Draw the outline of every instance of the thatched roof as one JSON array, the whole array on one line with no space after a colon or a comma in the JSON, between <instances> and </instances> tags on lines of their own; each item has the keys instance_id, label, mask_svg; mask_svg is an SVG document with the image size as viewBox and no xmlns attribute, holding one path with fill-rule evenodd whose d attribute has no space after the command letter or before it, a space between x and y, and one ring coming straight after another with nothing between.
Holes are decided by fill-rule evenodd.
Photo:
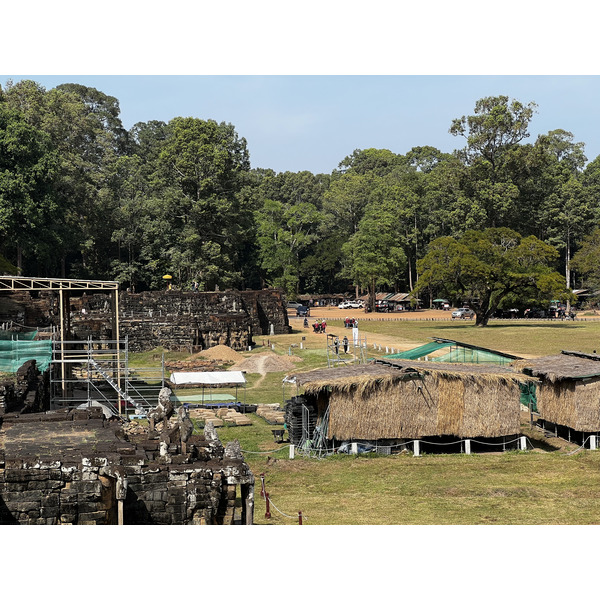
<instances>
[{"instance_id":1,"label":"thatched roof","mask_svg":"<svg viewBox=\"0 0 600 600\"><path fill-rule=\"evenodd\" d=\"M377 360L369 365L318 370L294 375L297 382L308 395L326 394L330 409L328 435L339 440L413 438L442 435L453 435L459 437L493 437L518 433L520 425L520 393L519 382L533 380L524 374L496 366L441 364L418 361Z\"/></svg>"},{"instance_id":2,"label":"thatched roof","mask_svg":"<svg viewBox=\"0 0 600 600\"><path fill-rule=\"evenodd\" d=\"M436 373L440 376L467 380L496 378L500 380L509 380L522 382L530 380L529 376L504 367L493 365L481 365L454 363L437 363L426 361L420 361L385 359L379 359L366 365L319 369L303 373L295 374L296 383L310 393L315 393L324 388L346 389L350 386L360 386L364 389L379 382L386 381L404 380L427 374Z\"/></svg>"},{"instance_id":3,"label":"thatched roof","mask_svg":"<svg viewBox=\"0 0 600 600\"><path fill-rule=\"evenodd\" d=\"M564 351L560 354L516 362L514 367L534 376L541 378L542 382L537 391L537 409L541 418L547 421L572 428L578 431L591 432L600 431L600 356Z\"/></svg>"},{"instance_id":4,"label":"thatched roof","mask_svg":"<svg viewBox=\"0 0 600 600\"><path fill-rule=\"evenodd\" d=\"M600 377L600 356L594 355L587 355L580 353L562 352L564 353L533 359L524 360L514 363L514 368L524 372L529 375L546 379L553 383L564 380Z\"/></svg>"}]
</instances>

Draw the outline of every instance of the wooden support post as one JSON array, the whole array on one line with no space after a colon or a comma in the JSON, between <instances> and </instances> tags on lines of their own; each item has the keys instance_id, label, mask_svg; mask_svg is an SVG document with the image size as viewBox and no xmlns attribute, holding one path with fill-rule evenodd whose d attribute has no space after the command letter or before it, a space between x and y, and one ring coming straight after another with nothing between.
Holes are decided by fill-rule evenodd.
<instances>
[{"instance_id":1,"label":"wooden support post","mask_svg":"<svg viewBox=\"0 0 600 600\"><path fill-rule=\"evenodd\" d=\"M118 502L118 525L124 525L124 500L119 499Z\"/></svg>"}]
</instances>

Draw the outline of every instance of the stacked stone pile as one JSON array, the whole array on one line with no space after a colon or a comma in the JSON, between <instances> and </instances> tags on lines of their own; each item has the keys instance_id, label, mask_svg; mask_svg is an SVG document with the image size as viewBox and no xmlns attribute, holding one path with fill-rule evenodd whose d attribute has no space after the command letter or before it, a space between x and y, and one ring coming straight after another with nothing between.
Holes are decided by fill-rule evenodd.
<instances>
[{"instance_id":1,"label":"stacked stone pile","mask_svg":"<svg viewBox=\"0 0 600 600\"><path fill-rule=\"evenodd\" d=\"M285 419L285 413L281 408L279 404L265 404L259 406L256 411L257 415L263 418L270 424L284 425Z\"/></svg>"},{"instance_id":2,"label":"stacked stone pile","mask_svg":"<svg viewBox=\"0 0 600 600\"><path fill-rule=\"evenodd\" d=\"M224 363L222 360L204 359L189 359L191 360L169 361L165 361L165 367L171 372L189 372L212 371L222 370Z\"/></svg>"},{"instance_id":3,"label":"stacked stone pile","mask_svg":"<svg viewBox=\"0 0 600 600\"><path fill-rule=\"evenodd\" d=\"M196 408L190 410L189 413L191 418L207 423L211 423L216 427L223 426L225 422L231 426L239 426L252 425L250 418L231 407L225 407L218 409Z\"/></svg>"}]
</instances>

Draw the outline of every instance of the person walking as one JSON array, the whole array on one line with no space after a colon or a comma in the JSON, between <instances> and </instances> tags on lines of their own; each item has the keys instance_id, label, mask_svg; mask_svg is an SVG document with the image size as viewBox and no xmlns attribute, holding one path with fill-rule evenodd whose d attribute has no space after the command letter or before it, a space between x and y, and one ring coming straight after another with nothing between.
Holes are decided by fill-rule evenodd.
<instances>
[{"instance_id":1,"label":"person walking","mask_svg":"<svg viewBox=\"0 0 600 600\"><path fill-rule=\"evenodd\" d=\"M348 351L349 341L346 335L345 335L342 342L344 350L344 354L345 352L347 355Z\"/></svg>"}]
</instances>

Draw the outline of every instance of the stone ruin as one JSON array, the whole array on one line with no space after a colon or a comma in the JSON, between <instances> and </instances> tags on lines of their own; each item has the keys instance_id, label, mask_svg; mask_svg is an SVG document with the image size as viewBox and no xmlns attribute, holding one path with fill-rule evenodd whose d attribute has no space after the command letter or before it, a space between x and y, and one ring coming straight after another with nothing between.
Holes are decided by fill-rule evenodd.
<instances>
[{"instance_id":1,"label":"stone ruin","mask_svg":"<svg viewBox=\"0 0 600 600\"><path fill-rule=\"evenodd\" d=\"M49 372L41 373L37 368L35 359L24 362L14 375L6 375L4 379L0 379L0 418L7 412L13 412L26 413L37 412L49 409Z\"/></svg>"},{"instance_id":2,"label":"stone ruin","mask_svg":"<svg viewBox=\"0 0 600 600\"><path fill-rule=\"evenodd\" d=\"M244 460L238 443L221 444L213 426L206 424L202 435L194 434L192 423L184 410L180 410L176 418L166 390L159 406L150 416L150 427L144 427L134 422L124 423L118 418L106 419L100 407L73 408L37 413L6 413L0 417L0 524L252 524L254 505L254 476Z\"/></svg>"},{"instance_id":3,"label":"stone ruin","mask_svg":"<svg viewBox=\"0 0 600 600\"><path fill-rule=\"evenodd\" d=\"M285 294L276 288L256 291L194 292L173 290L137 293L119 292L119 330L121 339L128 337L130 351L146 351L161 346L167 349L196 352L222 344L237 350L245 350L253 344L253 335L291 334L286 308ZM105 293L72 295L69 301L69 326L71 339L84 339L105 340L114 339L110 296ZM28 327L42 327L59 326L58 304L54 292L39 292L13 292L0 298L0 322L15 322Z\"/></svg>"}]
</instances>

